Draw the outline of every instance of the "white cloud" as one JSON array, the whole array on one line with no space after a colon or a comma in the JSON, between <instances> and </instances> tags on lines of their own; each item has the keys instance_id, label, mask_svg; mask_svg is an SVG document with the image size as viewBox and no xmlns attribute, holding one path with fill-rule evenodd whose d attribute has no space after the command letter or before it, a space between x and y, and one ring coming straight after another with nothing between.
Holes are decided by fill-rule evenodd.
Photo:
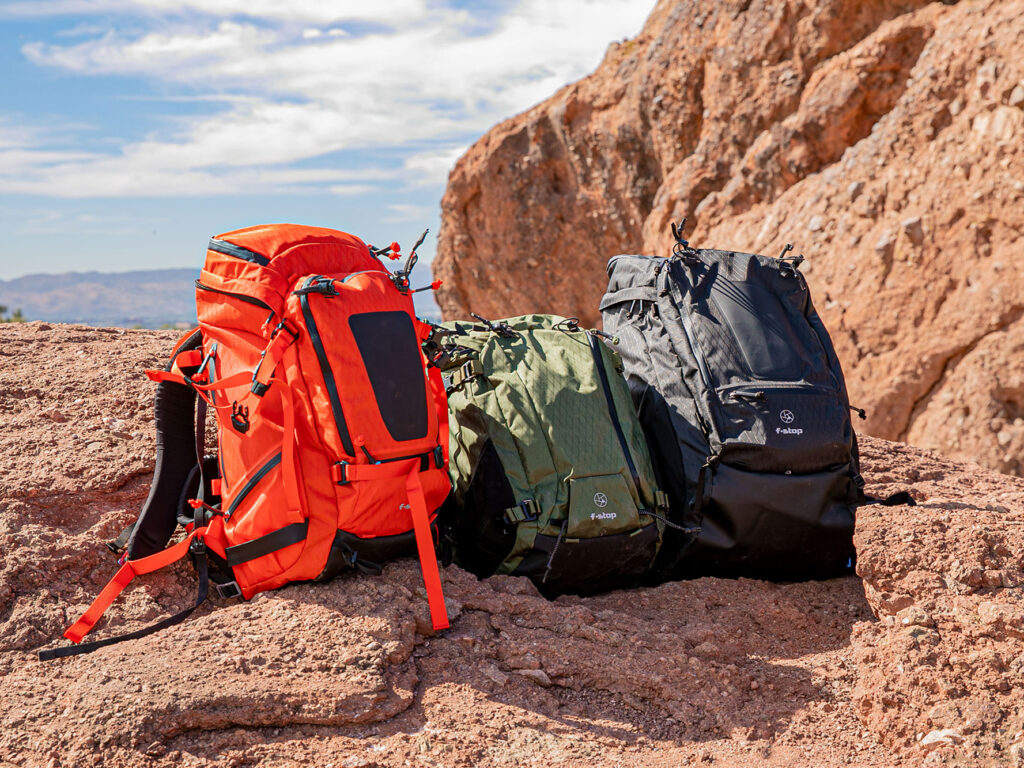
<instances>
[{"instance_id":1,"label":"white cloud","mask_svg":"<svg viewBox=\"0 0 1024 768\"><path fill-rule=\"evenodd\" d=\"M385 207L392 213L381 220L388 223L420 222L429 221L438 213L431 207L406 204L391 204Z\"/></svg>"},{"instance_id":2,"label":"white cloud","mask_svg":"<svg viewBox=\"0 0 1024 768\"><path fill-rule=\"evenodd\" d=\"M236 194L251 191L258 181L285 190L320 182L339 195L352 188L352 179L290 179L280 173L298 161L310 162L337 151L436 144L440 149L404 157L405 179L413 183L442 183L465 143L500 120L530 106L595 68L609 42L639 30L652 0L524 0L478 32L472 31L470 13L430 6L419 0L383 0L375 3L256 0L41 0L31 3L7 3L0 15L130 12L143 16L144 32L113 31L68 41L27 43L22 49L31 62L83 76L120 75L143 76L167 88L197 90L226 105L176 123L140 141L124 143L116 154L55 154L43 144L17 156L9 169L0 156L0 190L79 197L119 195ZM328 24L355 18L391 22L393 29L356 36ZM6 145L0 123L0 150Z\"/></svg>"},{"instance_id":3,"label":"white cloud","mask_svg":"<svg viewBox=\"0 0 1024 768\"><path fill-rule=\"evenodd\" d=\"M427 185L442 184L446 182L449 174L458 159L468 149L464 144L453 147L441 148L428 152L418 153L407 158L404 163L404 167L407 173L406 177L411 183L419 185Z\"/></svg>"},{"instance_id":4,"label":"white cloud","mask_svg":"<svg viewBox=\"0 0 1024 768\"><path fill-rule=\"evenodd\" d=\"M387 22L397 17L423 14L425 7L424 0L375 0L371 4L360 0L86 0L23 0L19 2L8 2L0 7L0 18L22 18L73 15L104 14L177 15L192 13L213 16L242 16L282 21L311 21L325 23L341 21L366 21Z\"/></svg>"}]
</instances>

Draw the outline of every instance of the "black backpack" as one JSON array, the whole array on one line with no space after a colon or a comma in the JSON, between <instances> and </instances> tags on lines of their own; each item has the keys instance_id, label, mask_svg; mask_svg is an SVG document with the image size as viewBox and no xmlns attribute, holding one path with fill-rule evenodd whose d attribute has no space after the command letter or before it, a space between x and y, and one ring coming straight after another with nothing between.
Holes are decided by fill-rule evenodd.
<instances>
[{"instance_id":1,"label":"black backpack","mask_svg":"<svg viewBox=\"0 0 1024 768\"><path fill-rule=\"evenodd\" d=\"M671 500L673 521L685 528L701 527L701 533L690 549L684 536L674 541L670 527L655 567L658 577L671 579L705 575L789 580L832 577L852 569L855 507L864 500L855 438L844 377L829 336L811 302L807 284L798 267L803 257L774 259L745 253L691 248L673 226L678 241L671 258L621 255L608 263L609 286L600 306L606 331L619 337L626 375L664 487Z\"/></svg>"}]
</instances>

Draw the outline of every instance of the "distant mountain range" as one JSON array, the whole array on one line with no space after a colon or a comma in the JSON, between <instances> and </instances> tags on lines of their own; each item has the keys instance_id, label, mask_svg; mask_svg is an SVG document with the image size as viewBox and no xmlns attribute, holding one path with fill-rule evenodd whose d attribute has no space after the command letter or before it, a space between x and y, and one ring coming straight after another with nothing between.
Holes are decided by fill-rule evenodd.
<instances>
[{"instance_id":1,"label":"distant mountain range","mask_svg":"<svg viewBox=\"0 0 1024 768\"><path fill-rule=\"evenodd\" d=\"M61 274L36 274L0 282L0 304L11 312L20 309L25 319L102 326L136 327L190 326L196 323L194 280L200 275L198 269L177 268L113 273L93 272L76 272ZM440 312L429 291L415 295L418 315L427 319L440 320Z\"/></svg>"}]
</instances>

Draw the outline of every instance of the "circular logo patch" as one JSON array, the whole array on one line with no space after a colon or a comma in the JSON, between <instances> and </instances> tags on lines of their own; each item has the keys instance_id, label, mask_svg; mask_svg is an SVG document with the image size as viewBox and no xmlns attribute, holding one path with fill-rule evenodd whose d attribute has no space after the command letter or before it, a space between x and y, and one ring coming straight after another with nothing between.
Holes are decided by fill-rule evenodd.
<instances>
[{"instance_id":1,"label":"circular logo patch","mask_svg":"<svg viewBox=\"0 0 1024 768\"><path fill-rule=\"evenodd\" d=\"M608 503L608 499L604 493L599 492L594 495L594 502L597 507L602 508L606 507Z\"/></svg>"},{"instance_id":2,"label":"circular logo patch","mask_svg":"<svg viewBox=\"0 0 1024 768\"><path fill-rule=\"evenodd\" d=\"M794 421L795 417L792 411L788 410L783 410L780 414L780 418L783 422L788 424Z\"/></svg>"}]
</instances>

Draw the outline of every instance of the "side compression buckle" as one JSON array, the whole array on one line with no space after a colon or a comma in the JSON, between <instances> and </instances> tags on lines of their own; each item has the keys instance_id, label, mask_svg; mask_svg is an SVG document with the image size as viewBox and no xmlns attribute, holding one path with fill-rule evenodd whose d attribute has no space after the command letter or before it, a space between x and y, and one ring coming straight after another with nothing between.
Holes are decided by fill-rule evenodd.
<instances>
[{"instance_id":1,"label":"side compression buckle","mask_svg":"<svg viewBox=\"0 0 1024 768\"><path fill-rule=\"evenodd\" d=\"M468 360L452 373L443 377L443 379L447 394L451 394L462 389L468 382L481 376L483 372L481 366L476 359Z\"/></svg>"},{"instance_id":2,"label":"side compression buckle","mask_svg":"<svg viewBox=\"0 0 1024 768\"><path fill-rule=\"evenodd\" d=\"M540 510L534 499L526 499L515 506L508 508L504 511L505 518L512 524L517 524L523 522L531 522L538 519Z\"/></svg>"},{"instance_id":3,"label":"side compression buckle","mask_svg":"<svg viewBox=\"0 0 1024 768\"><path fill-rule=\"evenodd\" d=\"M341 461L331 465L331 477L334 483L338 485L344 485L349 482L346 469L349 463Z\"/></svg>"}]
</instances>

